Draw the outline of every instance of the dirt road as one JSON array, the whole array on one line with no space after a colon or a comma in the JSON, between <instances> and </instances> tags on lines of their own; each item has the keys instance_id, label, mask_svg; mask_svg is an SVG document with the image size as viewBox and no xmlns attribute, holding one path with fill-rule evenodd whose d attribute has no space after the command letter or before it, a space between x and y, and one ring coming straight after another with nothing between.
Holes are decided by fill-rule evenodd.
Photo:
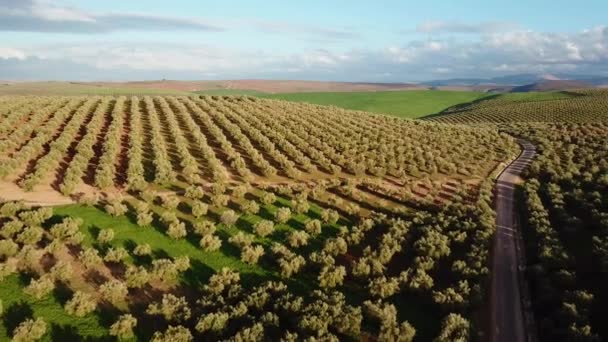
<instances>
[{"instance_id":1,"label":"dirt road","mask_svg":"<svg viewBox=\"0 0 608 342\"><path fill-rule=\"evenodd\" d=\"M492 267L491 320L491 342L511 342L528 341L529 335L526 331L526 324L524 316L520 283L521 279L520 268L523 264L520 251L520 233L516 224L514 200L514 186L522 181L519 176L523 170L527 168L536 154L535 147L527 141L517 140L523 149L522 154L499 175L496 185L496 194L497 230L494 243Z\"/></svg>"}]
</instances>

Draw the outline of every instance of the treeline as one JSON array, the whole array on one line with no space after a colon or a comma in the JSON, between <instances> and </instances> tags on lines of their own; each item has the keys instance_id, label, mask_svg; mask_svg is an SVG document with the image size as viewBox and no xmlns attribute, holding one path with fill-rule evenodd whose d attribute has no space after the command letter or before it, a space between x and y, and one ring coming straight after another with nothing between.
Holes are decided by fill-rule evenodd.
<instances>
[{"instance_id":1,"label":"treeline","mask_svg":"<svg viewBox=\"0 0 608 342\"><path fill-rule=\"evenodd\" d=\"M608 278L607 274L608 242L608 125L604 123L584 124L556 124L541 125L513 125L510 129L512 133L524 137L534 143L540 153L526 173L527 180L523 189L525 204L524 211L527 225L526 238L530 256L528 271L540 338L548 340L579 340L594 341L607 338L608 332L605 323L608 301Z\"/></svg>"}]
</instances>

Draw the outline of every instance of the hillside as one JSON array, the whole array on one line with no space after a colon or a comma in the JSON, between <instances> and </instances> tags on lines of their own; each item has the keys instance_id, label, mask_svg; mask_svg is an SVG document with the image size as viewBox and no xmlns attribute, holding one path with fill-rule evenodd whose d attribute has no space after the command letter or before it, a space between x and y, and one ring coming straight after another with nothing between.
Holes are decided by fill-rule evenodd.
<instances>
[{"instance_id":1,"label":"hillside","mask_svg":"<svg viewBox=\"0 0 608 342\"><path fill-rule=\"evenodd\" d=\"M438 114L425 117L424 120L447 123L490 123L513 122L595 122L608 120L608 90L577 90L574 91L517 93L494 95L473 102L461 104L449 108Z\"/></svg>"},{"instance_id":2,"label":"hillside","mask_svg":"<svg viewBox=\"0 0 608 342\"><path fill-rule=\"evenodd\" d=\"M538 82L515 87L510 92L535 92L558 91L564 91L578 89L592 88L595 87L591 84L580 81L564 80L546 80Z\"/></svg>"},{"instance_id":3,"label":"hillside","mask_svg":"<svg viewBox=\"0 0 608 342\"><path fill-rule=\"evenodd\" d=\"M333 92L315 93L265 94L260 97L291 101L311 103L322 105L330 105L348 109L359 110L390 115L403 118L417 118L426 115L439 112L454 105L479 99L487 95L481 92L465 91L424 91L411 90L407 91L375 92L360 92L338 93Z\"/></svg>"},{"instance_id":4,"label":"hillside","mask_svg":"<svg viewBox=\"0 0 608 342\"><path fill-rule=\"evenodd\" d=\"M331 107L249 97L195 96L112 97L108 96L32 97L0 97L0 193L6 202L0 205L0 296L6 318L0 326L0 340L8 339L26 314L46 321L50 335L59 340L97 339L126 330L142 341L167 334L189 334L199 340L218 340L252 335L275 340L295 334L301 339L321 335L358 340L381 335L391 340L404 335L430 341L438 335L469 335L469 325L479 325L481 288L486 281L490 240L495 229L489 175L519 150L513 139L492 129L462 127L407 120Z\"/></svg>"},{"instance_id":5,"label":"hillside","mask_svg":"<svg viewBox=\"0 0 608 342\"><path fill-rule=\"evenodd\" d=\"M518 198L518 212L521 224L518 230L521 234L526 256L517 267L523 271L525 282L521 290L529 293L531 306L522 313L537 324L526 327L542 341L605 340L608 336L608 328L605 323L608 304L608 272L608 219L607 212L608 196L608 92L600 90L583 90L579 91L504 94L453 107L437 115L429 116L426 120L455 124L462 127L473 126L495 127L521 139L539 154L526 160L531 164L523 171L523 184L515 188Z\"/></svg>"},{"instance_id":6,"label":"hillside","mask_svg":"<svg viewBox=\"0 0 608 342\"><path fill-rule=\"evenodd\" d=\"M140 95L184 95L194 93L207 93L217 95L249 95L263 93L319 92L385 91L421 89L427 88L408 83L386 83L352 82L301 81L293 80L234 80L200 81L157 80L155 81L104 82L0 82L0 95Z\"/></svg>"}]
</instances>

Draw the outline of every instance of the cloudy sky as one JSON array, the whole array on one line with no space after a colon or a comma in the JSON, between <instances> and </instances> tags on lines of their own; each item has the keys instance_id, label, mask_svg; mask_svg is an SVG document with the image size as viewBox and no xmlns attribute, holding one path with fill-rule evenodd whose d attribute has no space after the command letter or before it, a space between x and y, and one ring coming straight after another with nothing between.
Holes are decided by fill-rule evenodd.
<instances>
[{"instance_id":1,"label":"cloudy sky","mask_svg":"<svg viewBox=\"0 0 608 342\"><path fill-rule=\"evenodd\" d=\"M608 2L604 0L588 0L577 2L569 0L456 1L434 0L417 1L377 0L238 1L164 0L0 0L0 80L109 80L174 79L234 79L249 78L400 82L461 77L489 77L523 73L563 73L608 76Z\"/></svg>"}]
</instances>

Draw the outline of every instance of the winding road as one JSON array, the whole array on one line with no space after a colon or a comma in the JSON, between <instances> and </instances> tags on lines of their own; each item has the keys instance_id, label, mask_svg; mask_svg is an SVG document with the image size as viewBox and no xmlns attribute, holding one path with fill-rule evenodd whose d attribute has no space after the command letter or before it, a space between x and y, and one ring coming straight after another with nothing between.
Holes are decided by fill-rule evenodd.
<instances>
[{"instance_id":1,"label":"winding road","mask_svg":"<svg viewBox=\"0 0 608 342\"><path fill-rule=\"evenodd\" d=\"M496 219L497 229L494 242L492 266L491 301L491 326L490 341L495 342L512 342L529 341L531 333L527 328L528 324L524 309L522 291L525 287L520 285L524 282L522 275L524 264L521 248L521 235L518 229L516 217L514 194L515 185L521 182L520 173L529 166L536 153L534 145L524 140L517 139L517 142L522 146L523 150L519 157L506 167L499 176L495 185L496 191L495 207L497 215Z\"/></svg>"}]
</instances>

